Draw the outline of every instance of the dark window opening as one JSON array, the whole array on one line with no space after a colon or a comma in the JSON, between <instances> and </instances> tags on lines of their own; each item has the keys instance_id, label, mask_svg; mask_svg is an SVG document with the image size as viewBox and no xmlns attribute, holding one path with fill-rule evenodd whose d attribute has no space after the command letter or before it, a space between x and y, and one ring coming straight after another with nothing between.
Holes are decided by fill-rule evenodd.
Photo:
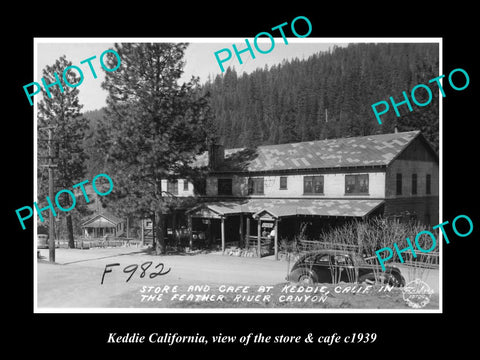
<instances>
[{"instance_id":1,"label":"dark window opening","mask_svg":"<svg viewBox=\"0 0 480 360\"><path fill-rule=\"evenodd\" d=\"M251 195L260 194L264 194L264 178L262 177L260 178L249 178L248 183L248 194Z\"/></svg>"},{"instance_id":2,"label":"dark window opening","mask_svg":"<svg viewBox=\"0 0 480 360\"><path fill-rule=\"evenodd\" d=\"M359 174L357 175L345 175L345 194L368 194L369 190L369 174Z\"/></svg>"},{"instance_id":3,"label":"dark window opening","mask_svg":"<svg viewBox=\"0 0 480 360\"><path fill-rule=\"evenodd\" d=\"M172 193L170 194L178 195L178 180L168 180L167 183L167 192Z\"/></svg>"},{"instance_id":4,"label":"dark window opening","mask_svg":"<svg viewBox=\"0 0 480 360\"><path fill-rule=\"evenodd\" d=\"M322 176L304 176L304 194L323 194L324 192L324 177Z\"/></svg>"},{"instance_id":5,"label":"dark window opening","mask_svg":"<svg viewBox=\"0 0 480 360\"><path fill-rule=\"evenodd\" d=\"M280 179L280 190L284 190L287 189L287 177L285 176L281 176Z\"/></svg>"},{"instance_id":6,"label":"dark window opening","mask_svg":"<svg viewBox=\"0 0 480 360\"><path fill-rule=\"evenodd\" d=\"M402 193L402 175L401 173L397 173L396 176L396 195L401 195Z\"/></svg>"},{"instance_id":7,"label":"dark window opening","mask_svg":"<svg viewBox=\"0 0 480 360\"><path fill-rule=\"evenodd\" d=\"M411 191L412 195L416 195L417 193L417 174L412 174L412 184Z\"/></svg>"},{"instance_id":8,"label":"dark window opening","mask_svg":"<svg viewBox=\"0 0 480 360\"><path fill-rule=\"evenodd\" d=\"M232 179L218 179L218 195L232 195Z\"/></svg>"},{"instance_id":9,"label":"dark window opening","mask_svg":"<svg viewBox=\"0 0 480 360\"><path fill-rule=\"evenodd\" d=\"M195 194L200 195L206 195L206 179L202 178L200 179L195 179L193 182L194 190Z\"/></svg>"},{"instance_id":10,"label":"dark window opening","mask_svg":"<svg viewBox=\"0 0 480 360\"><path fill-rule=\"evenodd\" d=\"M431 176L432 175L428 174L426 176L426 194L431 194Z\"/></svg>"}]
</instances>

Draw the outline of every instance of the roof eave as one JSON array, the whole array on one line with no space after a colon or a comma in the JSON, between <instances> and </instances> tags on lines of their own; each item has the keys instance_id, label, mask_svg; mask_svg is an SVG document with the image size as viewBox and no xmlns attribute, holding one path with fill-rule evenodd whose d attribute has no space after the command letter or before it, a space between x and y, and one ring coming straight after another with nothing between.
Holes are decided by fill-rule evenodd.
<instances>
[{"instance_id":1,"label":"roof eave","mask_svg":"<svg viewBox=\"0 0 480 360\"><path fill-rule=\"evenodd\" d=\"M336 171L358 169L381 169L386 168L389 164L362 165L341 166L327 167L296 168L284 169L261 170L247 171L233 170L213 171L208 174L213 175L218 175L227 174L231 175L238 174L260 174L283 173L289 173L296 172L294 173L317 172L322 172L335 170Z\"/></svg>"}]
</instances>

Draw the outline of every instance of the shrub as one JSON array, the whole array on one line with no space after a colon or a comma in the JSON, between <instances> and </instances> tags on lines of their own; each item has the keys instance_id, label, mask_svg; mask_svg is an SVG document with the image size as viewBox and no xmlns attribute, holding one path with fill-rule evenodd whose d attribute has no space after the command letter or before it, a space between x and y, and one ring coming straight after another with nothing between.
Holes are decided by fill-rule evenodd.
<instances>
[{"instance_id":1,"label":"shrub","mask_svg":"<svg viewBox=\"0 0 480 360\"><path fill-rule=\"evenodd\" d=\"M323 249L338 249L355 251L371 264L378 264L376 251L387 246L393 250L392 262L401 262L394 248L394 242L401 248L407 247L406 237L414 244L417 233L425 230L425 226L416 221L400 221L396 219L388 219L380 217L376 217L363 221L355 220L324 232L320 233L316 239L305 239L305 226L302 226L299 234L291 243L282 238L280 249L287 253L288 260L302 252ZM409 278L424 278L430 269L438 266L438 252L426 253L416 252L416 257L413 256L412 251L402 253L403 261L407 267ZM426 235L419 238L419 245L428 250L432 244L430 237ZM375 276L379 277L383 272L374 268ZM438 231L430 230L438 240Z\"/></svg>"}]
</instances>

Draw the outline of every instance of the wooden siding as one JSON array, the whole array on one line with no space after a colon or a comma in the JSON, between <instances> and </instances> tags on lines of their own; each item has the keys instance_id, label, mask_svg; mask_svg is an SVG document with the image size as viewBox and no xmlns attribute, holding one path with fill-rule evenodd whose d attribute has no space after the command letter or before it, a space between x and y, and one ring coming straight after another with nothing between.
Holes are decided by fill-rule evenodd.
<instances>
[{"instance_id":1,"label":"wooden siding","mask_svg":"<svg viewBox=\"0 0 480 360\"><path fill-rule=\"evenodd\" d=\"M430 196L439 196L439 167L437 163L433 162L410 160L396 160L387 168L386 175L385 194L386 198L421 197ZM398 195L396 194L397 176L398 173L402 174L402 192ZM417 194L412 194L412 174L417 174ZM426 194L426 182L427 174L431 174L430 187L430 194Z\"/></svg>"},{"instance_id":2,"label":"wooden siding","mask_svg":"<svg viewBox=\"0 0 480 360\"><path fill-rule=\"evenodd\" d=\"M419 136L412 141L398 156L396 159L399 160L409 160L413 161L434 162L438 164L438 158L431 147L428 145L427 140L425 140L423 136Z\"/></svg>"},{"instance_id":3,"label":"wooden siding","mask_svg":"<svg viewBox=\"0 0 480 360\"><path fill-rule=\"evenodd\" d=\"M376 172L348 172L349 175L356 174L369 174L369 190L368 194L353 195L349 194L345 194L345 177L346 173L320 174L305 174L285 175L252 176L252 178L264 177L264 194L254 196L269 197L275 197L296 198L300 197L345 198L385 198L385 172L381 171ZM218 178L232 178L232 196L237 197L243 197L248 196L248 176L237 176L239 175L229 176L212 176L207 179L207 196L217 196ZM311 176L313 175L321 175L324 179L324 194L304 194L304 176ZM287 177L287 189L280 189L280 177Z\"/></svg>"},{"instance_id":4,"label":"wooden siding","mask_svg":"<svg viewBox=\"0 0 480 360\"><path fill-rule=\"evenodd\" d=\"M410 214L413 218L425 225L435 225L439 223L439 196L424 196L420 197L409 197L390 199L385 200L384 211L384 217L393 217L398 216L401 218L408 219Z\"/></svg>"}]
</instances>

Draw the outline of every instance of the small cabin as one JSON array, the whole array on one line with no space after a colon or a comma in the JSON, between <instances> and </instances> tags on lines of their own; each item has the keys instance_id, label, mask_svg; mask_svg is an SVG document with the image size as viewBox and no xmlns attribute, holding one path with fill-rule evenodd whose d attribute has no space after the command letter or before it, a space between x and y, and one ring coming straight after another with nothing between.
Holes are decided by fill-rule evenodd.
<instances>
[{"instance_id":1,"label":"small cabin","mask_svg":"<svg viewBox=\"0 0 480 360\"><path fill-rule=\"evenodd\" d=\"M86 238L101 238L109 235L114 237L121 236L124 232L124 227L125 221L113 215L105 213L99 213L93 215L84 221L81 225L83 233Z\"/></svg>"}]
</instances>

